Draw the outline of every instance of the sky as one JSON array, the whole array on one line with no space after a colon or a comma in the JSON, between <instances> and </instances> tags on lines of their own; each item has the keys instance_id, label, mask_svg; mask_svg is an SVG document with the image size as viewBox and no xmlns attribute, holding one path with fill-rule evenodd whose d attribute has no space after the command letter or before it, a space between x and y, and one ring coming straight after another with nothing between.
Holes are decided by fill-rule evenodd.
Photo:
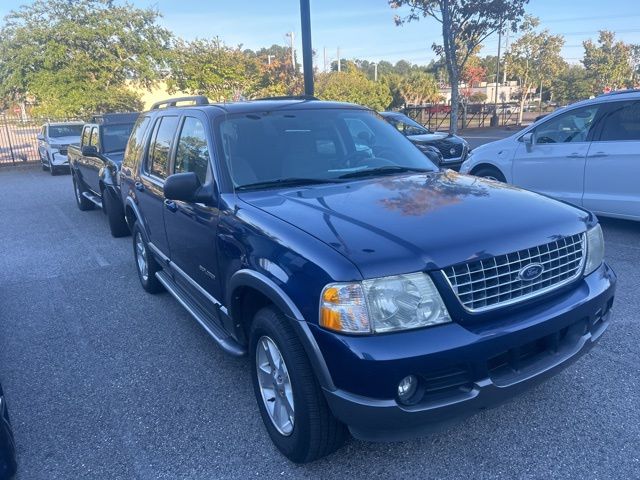
<instances>
[{"instance_id":1,"label":"sky","mask_svg":"<svg viewBox=\"0 0 640 480\"><path fill-rule=\"evenodd\" d=\"M393 17L398 11L391 10L386 0L311 0L312 45L317 52L316 65L322 70L324 47L329 61L336 60L338 46L342 58L350 59L357 58L373 61L386 60L393 62L402 59L419 64L426 64L435 57L430 46L441 39L440 24L432 19L425 19L398 27L394 23ZM299 0L128 0L138 7L156 7L162 14L161 23L179 36L187 39L219 37L227 45L256 49L274 44L287 45L289 40L285 33L293 31L296 48L300 49ZM542 27L565 35L566 43L562 53L569 63L579 63L583 54L582 41L597 37L598 30L607 29L616 32L617 38L629 43L640 43L640 0L531 0L526 8L528 13L540 18ZM0 17L4 17L9 11L30 2L26 0L0 0ZM496 54L498 43L497 35L486 40L481 55Z\"/></svg>"}]
</instances>

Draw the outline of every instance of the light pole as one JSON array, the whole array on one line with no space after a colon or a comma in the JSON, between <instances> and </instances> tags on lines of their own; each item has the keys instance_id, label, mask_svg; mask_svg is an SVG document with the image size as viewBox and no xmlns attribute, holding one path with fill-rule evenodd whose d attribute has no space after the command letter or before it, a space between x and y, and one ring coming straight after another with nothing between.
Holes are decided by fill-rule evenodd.
<instances>
[{"instance_id":1,"label":"light pole","mask_svg":"<svg viewBox=\"0 0 640 480\"><path fill-rule=\"evenodd\" d=\"M304 87L305 95L310 96L314 96L314 87L313 66L310 18L310 0L300 0L301 29L302 41L303 66L304 78Z\"/></svg>"},{"instance_id":2,"label":"light pole","mask_svg":"<svg viewBox=\"0 0 640 480\"><path fill-rule=\"evenodd\" d=\"M374 66L374 81L378 82L378 64L374 62L372 65Z\"/></svg>"}]
</instances>

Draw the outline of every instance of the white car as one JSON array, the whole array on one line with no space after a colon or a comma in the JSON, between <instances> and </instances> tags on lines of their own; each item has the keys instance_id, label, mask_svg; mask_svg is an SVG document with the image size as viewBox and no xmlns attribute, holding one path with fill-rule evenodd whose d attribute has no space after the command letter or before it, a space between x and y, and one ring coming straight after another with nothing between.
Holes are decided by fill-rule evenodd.
<instances>
[{"instance_id":1,"label":"white car","mask_svg":"<svg viewBox=\"0 0 640 480\"><path fill-rule=\"evenodd\" d=\"M640 90L627 90L604 95L577 103L548 115L510 137L483 145L474 149L463 164L460 171L509 183L554 197L586 208L604 216L640 221Z\"/></svg>"},{"instance_id":2,"label":"white car","mask_svg":"<svg viewBox=\"0 0 640 480\"><path fill-rule=\"evenodd\" d=\"M53 176L58 171L63 169L68 170L67 147L72 144L79 144L83 125L83 122L67 122L63 123L47 123L42 126L40 131L37 136L38 144L38 150L43 170L49 170Z\"/></svg>"}]
</instances>

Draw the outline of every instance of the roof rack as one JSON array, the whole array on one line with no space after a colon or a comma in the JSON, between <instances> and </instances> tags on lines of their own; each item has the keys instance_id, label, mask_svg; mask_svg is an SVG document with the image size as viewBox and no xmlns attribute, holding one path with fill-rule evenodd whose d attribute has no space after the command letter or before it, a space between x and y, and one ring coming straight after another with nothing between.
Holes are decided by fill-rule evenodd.
<instances>
[{"instance_id":1,"label":"roof rack","mask_svg":"<svg viewBox=\"0 0 640 480\"><path fill-rule=\"evenodd\" d=\"M316 97L311 95L291 95L287 96L278 96L266 97L254 99L255 100L320 100Z\"/></svg>"},{"instance_id":2,"label":"roof rack","mask_svg":"<svg viewBox=\"0 0 640 480\"><path fill-rule=\"evenodd\" d=\"M166 108L179 106L176 103L186 102L190 102L194 105L209 105L209 101L207 97L203 95L197 95L195 96L189 96L174 98L162 101L156 102L151 106L151 110L158 109L162 107Z\"/></svg>"},{"instance_id":3,"label":"roof rack","mask_svg":"<svg viewBox=\"0 0 640 480\"><path fill-rule=\"evenodd\" d=\"M128 112L124 113L118 113L98 114L91 117L91 123L101 124L103 125L107 124L128 123L132 123L136 121L138 116L139 116L139 112Z\"/></svg>"},{"instance_id":4,"label":"roof rack","mask_svg":"<svg viewBox=\"0 0 640 480\"><path fill-rule=\"evenodd\" d=\"M638 88L628 88L630 89L617 90L601 94L600 96L609 95L615 95L631 93L640 93L640 89Z\"/></svg>"}]
</instances>

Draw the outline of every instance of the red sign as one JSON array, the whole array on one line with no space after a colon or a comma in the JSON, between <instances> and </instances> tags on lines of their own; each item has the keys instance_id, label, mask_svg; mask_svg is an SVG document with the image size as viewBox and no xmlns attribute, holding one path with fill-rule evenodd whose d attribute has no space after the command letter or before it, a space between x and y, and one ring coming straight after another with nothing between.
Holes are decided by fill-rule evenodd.
<instances>
[{"instance_id":1,"label":"red sign","mask_svg":"<svg viewBox=\"0 0 640 480\"><path fill-rule=\"evenodd\" d=\"M21 114L21 110L20 106L16 106L14 107L13 108L13 113L17 115Z\"/></svg>"}]
</instances>

